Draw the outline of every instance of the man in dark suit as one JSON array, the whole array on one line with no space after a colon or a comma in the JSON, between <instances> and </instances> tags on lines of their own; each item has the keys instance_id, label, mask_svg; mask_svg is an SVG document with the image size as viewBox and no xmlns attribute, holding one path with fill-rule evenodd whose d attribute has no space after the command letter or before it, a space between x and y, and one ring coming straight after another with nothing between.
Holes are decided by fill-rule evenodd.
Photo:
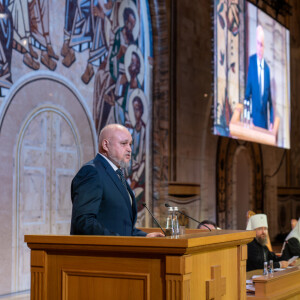
<instances>
[{"instance_id":1,"label":"man in dark suit","mask_svg":"<svg viewBox=\"0 0 300 300\"><path fill-rule=\"evenodd\" d=\"M131 151L132 138L129 132L124 126L117 124L110 124L103 128L99 136L99 152L94 159L87 163L81 168L72 181L71 190L71 196L73 204L71 226L71 234L88 235L110 235L133 236L146 236L150 237L165 236L161 233L155 232L147 234L135 227L137 212L136 204L134 194L125 180L122 169L128 167L131 159Z\"/></svg>"},{"instance_id":2,"label":"man in dark suit","mask_svg":"<svg viewBox=\"0 0 300 300\"><path fill-rule=\"evenodd\" d=\"M245 97L248 101L252 96L252 112L253 124L256 126L272 130L273 126L274 117L273 112L273 108L271 96L270 79L270 71L269 67L264 58L264 35L263 28L259 25L256 31L256 43L257 53L251 56L249 61L246 90ZM270 124L268 127L268 106L269 104Z\"/></svg>"}]
</instances>

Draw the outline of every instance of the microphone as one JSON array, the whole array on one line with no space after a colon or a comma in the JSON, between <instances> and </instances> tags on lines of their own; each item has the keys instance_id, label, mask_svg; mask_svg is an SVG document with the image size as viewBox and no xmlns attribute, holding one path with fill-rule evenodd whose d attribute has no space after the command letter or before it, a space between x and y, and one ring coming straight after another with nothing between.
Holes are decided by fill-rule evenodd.
<instances>
[{"instance_id":1,"label":"microphone","mask_svg":"<svg viewBox=\"0 0 300 300\"><path fill-rule=\"evenodd\" d=\"M166 237L166 233L161 226L154 216L149 209L146 204L147 203L142 203L142 204L147 210L150 214L155 222L159 227L165 235Z\"/></svg>"},{"instance_id":2,"label":"microphone","mask_svg":"<svg viewBox=\"0 0 300 300\"><path fill-rule=\"evenodd\" d=\"M189 218L194 221L205 227L210 231L212 230L206 225L199 221L195 219L190 216L189 216L183 212L179 210L178 211L178 212L188 218ZM165 203L165 207L168 207L166 208L172 207L167 203Z\"/></svg>"}]
</instances>

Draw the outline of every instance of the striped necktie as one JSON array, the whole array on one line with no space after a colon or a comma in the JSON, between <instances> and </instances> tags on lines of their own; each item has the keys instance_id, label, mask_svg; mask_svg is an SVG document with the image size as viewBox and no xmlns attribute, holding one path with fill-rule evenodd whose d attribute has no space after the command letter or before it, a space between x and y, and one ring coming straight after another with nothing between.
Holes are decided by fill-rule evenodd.
<instances>
[{"instance_id":1,"label":"striped necktie","mask_svg":"<svg viewBox=\"0 0 300 300\"><path fill-rule=\"evenodd\" d=\"M118 175L122 183L127 190L127 188L125 178L123 171L119 168L116 170L116 172Z\"/></svg>"}]
</instances>

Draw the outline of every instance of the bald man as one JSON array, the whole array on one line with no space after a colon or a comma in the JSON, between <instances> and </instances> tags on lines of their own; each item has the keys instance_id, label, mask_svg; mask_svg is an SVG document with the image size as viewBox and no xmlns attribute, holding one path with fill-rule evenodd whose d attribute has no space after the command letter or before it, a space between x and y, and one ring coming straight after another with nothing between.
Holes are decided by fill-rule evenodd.
<instances>
[{"instance_id":1,"label":"bald man","mask_svg":"<svg viewBox=\"0 0 300 300\"><path fill-rule=\"evenodd\" d=\"M245 97L248 100L252 99L252 114L253 124L259 127L272 130L273 126L274 120L272 99L271 99L270 76L270 71L269 67L264 58L264 32L262 26L258 25L256 32L256 53L249 58L249 62L247 80L246 90ZM269 107L269 123L268 120L268 105Z\"/></svg>"},{"instance_id":2,"label":"bald man","mask_svg":"<svg viewBox=\"0 0 300 300\"><path fill-rule=\"evenodd\" d=\"M163 234L158 232L149 233L148 235L135 227L137 212L136 204L134 194L125 180L124 176L123 169L129 166L131 158L131 151L132 138L129 132L124 126L117 124L110 124L103 128L99 136L99 152L94 159L87 163L81 168L72 181L71 190L71 196L73 204L71 226L71 234L86 235L110 235L133 236L146 236L150 237L163 236Z\"/></svg>"}]
</instances>

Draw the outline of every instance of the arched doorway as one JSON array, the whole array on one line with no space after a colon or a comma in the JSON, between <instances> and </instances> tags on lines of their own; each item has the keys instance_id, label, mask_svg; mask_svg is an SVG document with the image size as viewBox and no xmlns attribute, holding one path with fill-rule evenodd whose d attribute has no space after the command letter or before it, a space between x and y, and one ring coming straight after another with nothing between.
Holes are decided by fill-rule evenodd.
<instances>
[{"instance_id":1,"label":"arched doorway","mask_svg":"<svg viewBox=\"0 0 300 300\"><path fill-rule=\"evenodd\" d=\"M16 265L15 267L17 276L15 285L17 290L25 290L29 288L30 278L30 252L24 241L24 234L68 234L70 229L71 212L72 208L69 189L73 176L80 167L82 155L78 138L78 130L68 114L58 107L42 106L37 108L25 123L21 130L17 146L16 161L16 208L14 217L16 224Z\"/></svg>"},{"instance_id":2,"label":"arched doorway","mask_svg":"<svg viewBox=\"0 0 300 300\"><path fill-rule=\"evenodd\" d=\"M0 167L0 177L6 185L0 187L1 196L0 201L6 212L4 222L7 222L7 238L4 242L6 251L5 258L10 264L5 265L6 279L6 286L11 286L10 292L25 290L30 288L30 263L29 252L24 242L24 234L69 234L69 229L71 208L70 191L70 182L80 165L94 157L96 150L97 139L92 118L83 98L72 84L54 74L44 73L28 77L21 81L15 87L7 101L0 119L1 128L0 137L1 149L0 158L3 162Z\"/></svg>"},{"instance_id":3,"label":"arched doorway","mask_svg":"<svg viewBox=\"0 0 300 300\"><path fill-rule=\"evenodd\" d=\"M247 163L249 167L246 173L250 175L250 180L245 180L246 184L250 183L249 187L248 198L244 200L244 207L249 207L256 212L262 212L263 208L263 175L262 156L259 144L240 141L234 139L224 138L220 137L218 142L217 155L216 180L217 208L217 222L220 227L226 229L235 229L237 226L236 214L238 213L237 208L237 193L243 193L237 189L237 179L236 181L237 172L244 172L239 168L234 167L239 161L239 159L247 159L242 163ZM246 152L239 157L239 153L241 150ZM242 177L246 177L244 173Z\"/></svg>"},{"instance_id":4,"label":"arched doorway","mask_svg":"<svg viewBox=\"0 0 300 300\"><path fill-rule=\"evenodd\" d=\"M251 162L250 156L247 148L243 146L239 146L235 152L235 156L233 160L233 178L232 182L233 188L232 187L233 193L233 203L232 207L233 213L232 229L244 230L246 227L246 215L248 210L252 209L253 203L252 204L253 197L252 192L254 190L250 188L253 186L253 166Z\"/></svg>"}]
</instances>

